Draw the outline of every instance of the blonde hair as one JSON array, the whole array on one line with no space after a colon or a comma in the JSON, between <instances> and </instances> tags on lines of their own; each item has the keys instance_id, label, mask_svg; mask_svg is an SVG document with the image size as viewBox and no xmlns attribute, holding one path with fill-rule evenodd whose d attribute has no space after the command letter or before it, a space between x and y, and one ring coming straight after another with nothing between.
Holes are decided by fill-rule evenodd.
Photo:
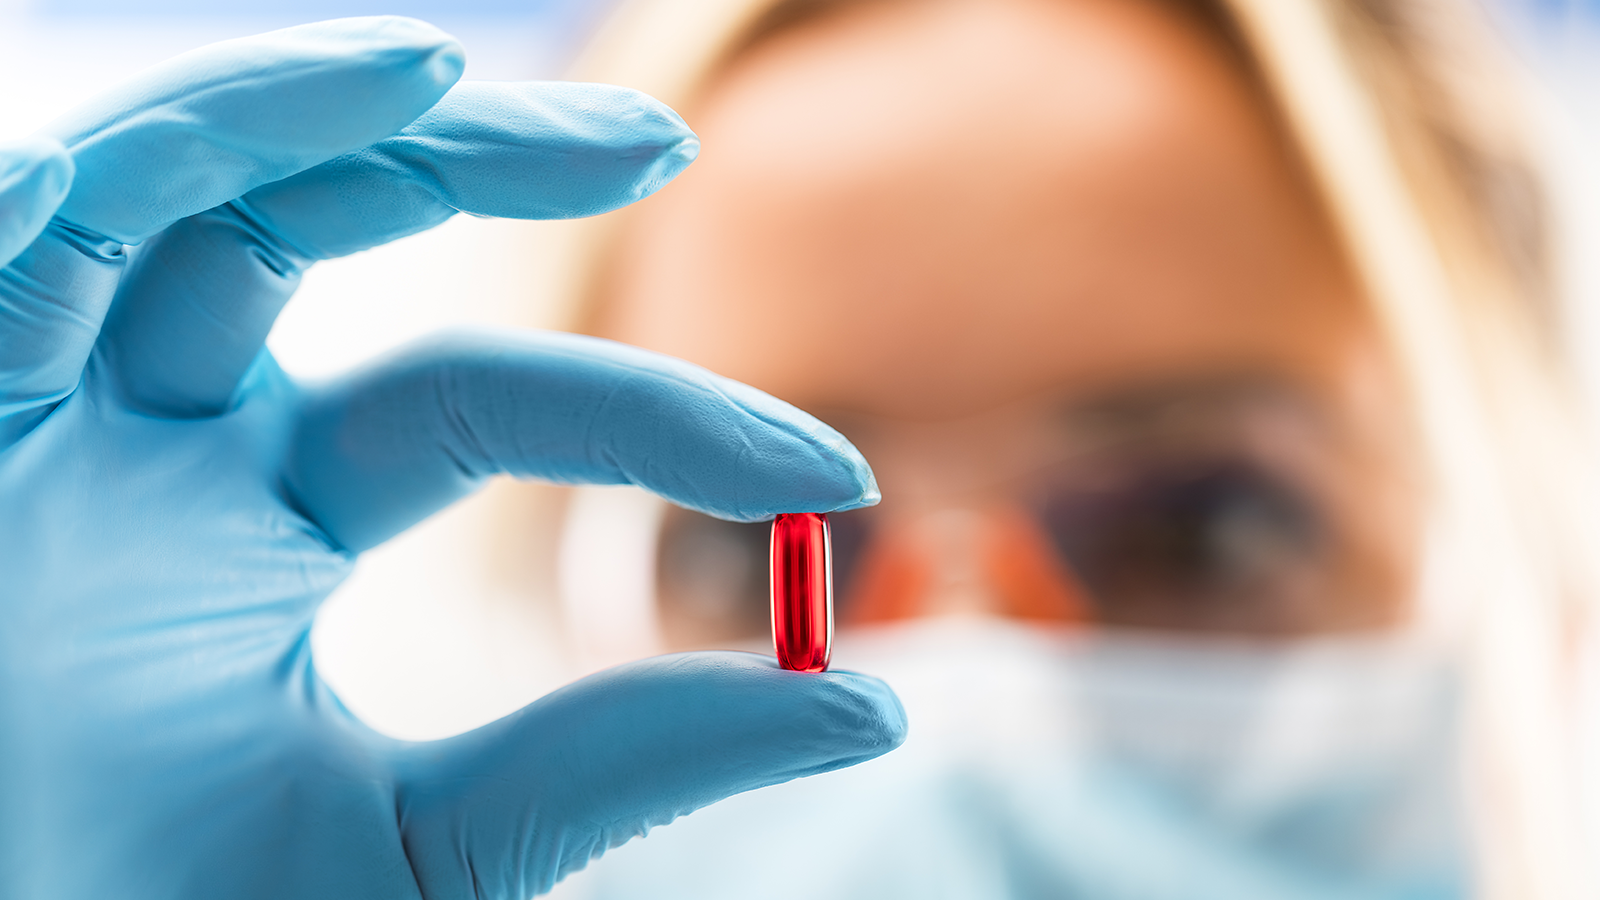
<instances>
[{"instance_id":1,"label":"blonde hair","mask_svg":"<svg viewBox=\"0 0 1600 900\"><path fill-rule=\"evenodd\" d=\"M1574 716L1577 639L1600 581L1586 551L1600 551L1586 441L1578 426L1575 380L1562 348L1548 209L1514 68L1505 63L1476 11L1449 0L1166 0L1201 15L1244 57L1304 159L1407 385L1433 479L1433 515L1471 596L1462 596L1471 662L1469 748L1481 895L1550 900L1598 895L1586 866ZM636 0L625 4L573 72L575 77L638 87L675 106L688 105L729 55L790 24L868 0ZM564 286L580 303L594 294L618 219L606 216L573 231Z\"/></svg>"}]
</instances>

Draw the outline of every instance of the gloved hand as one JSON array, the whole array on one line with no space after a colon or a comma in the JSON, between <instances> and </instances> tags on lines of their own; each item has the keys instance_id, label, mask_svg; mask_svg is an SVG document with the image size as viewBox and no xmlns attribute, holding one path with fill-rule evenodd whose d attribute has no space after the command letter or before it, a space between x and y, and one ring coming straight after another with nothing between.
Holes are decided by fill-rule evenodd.
<instances>
[{"instance_id":1,"label":"gloved hand","mask_svg":"<svg viewBox=\"0 0 1600 900\"><path fill-rule=\"evenodd\" d=\"M897 700L880 681L850 674L796 675L754 654L698 653L640 661L579 681L484 729L422 745L382 738L351 717L316 675L307 640L316 607L350 571L355 556L498 475L641 485L697 509L747 520L786 510L846 509L877 499L867 465L839 434L782 402L681 362L595 339L540 333L473 333L427 341L333 383L309 388L285 376L262 347L274 317L309 264L433 226L458 210L508 217L593 215L648 195L692 160L697 142L673 112L631 90L579 84L458 84L463 52L447 35L409 19L330 21L211 47L163 64L48 129L49 139L0 153L0 390L0 898L520 898L537 893L613 845L727 795L866 760L898 744L906 726Z\"/></svg>"}]
</instances>

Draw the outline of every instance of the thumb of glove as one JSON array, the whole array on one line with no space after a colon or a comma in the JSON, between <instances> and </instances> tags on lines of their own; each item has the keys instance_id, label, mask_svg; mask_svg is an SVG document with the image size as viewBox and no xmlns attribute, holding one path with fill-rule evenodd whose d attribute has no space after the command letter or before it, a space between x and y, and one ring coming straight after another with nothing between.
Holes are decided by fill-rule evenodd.
<instances>
[{"instance_id":1,"label":"thumb of glove","mask_svg":"<svg viewBox=\"0 0 1600 900\"><path fill-rule=\"evenodd\" d=\"M610 669L574 683L487 727L444 741L410 746L399 766L398 802L404 846L425 899L524 898L543 892L606 851L650 829L736 793L848 766L879 756L904 742L905 712L891 690L878 679L847 672L804 674L781 670L772 659L745 653L713 652L657 657Z\"/></svg>"}]
</instances>

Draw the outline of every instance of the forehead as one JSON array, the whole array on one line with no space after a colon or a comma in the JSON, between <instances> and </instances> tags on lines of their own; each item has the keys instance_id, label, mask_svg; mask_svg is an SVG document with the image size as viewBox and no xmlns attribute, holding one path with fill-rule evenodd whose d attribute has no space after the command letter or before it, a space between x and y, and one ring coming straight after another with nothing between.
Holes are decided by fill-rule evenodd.
<instances>
[{"instance_id":1,"label":"forehead","mask_svg":"<svg viewBox=\"0 0 1600 900\"><path fill-rule=\"evenodd\" d=\"M1316 381L1362 327L1351 283L1314 200L1253 84L1219 39L1164 5L1124 0L948 0L867 4L781 34L748 51L717 79L688 117L703 139L703 156L677 182L639 206L622 246L601 323L606 335L681 356L799 403L900 416L950 416L1043 391L1066 392L1219 368L1281 369L1296 379Z\"/></svg>"}]
</instances>

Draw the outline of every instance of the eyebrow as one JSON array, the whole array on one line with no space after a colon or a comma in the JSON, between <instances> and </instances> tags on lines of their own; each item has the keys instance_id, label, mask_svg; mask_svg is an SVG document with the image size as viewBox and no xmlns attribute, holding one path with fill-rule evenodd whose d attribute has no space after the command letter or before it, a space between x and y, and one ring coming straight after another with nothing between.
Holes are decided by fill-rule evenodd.
<instances>
[{"instance_id":1,"label":"eyebrow","mask_svg":"<svg viewBox=\"0 0 1600 900\"><path fill-rule=\"evenodd\" d=\"M1074 430L1103 431L1130 436L1155 430L1182 429L1186 423L1215 422L1218 414L1264 410L1287 411L1312 423L1322 420L1320 405L1304 390L1278 375L1248 372L1172 379L1115 389L1067 401L1058 408L1061 421Z\"/></svg>"}]
</instances>

